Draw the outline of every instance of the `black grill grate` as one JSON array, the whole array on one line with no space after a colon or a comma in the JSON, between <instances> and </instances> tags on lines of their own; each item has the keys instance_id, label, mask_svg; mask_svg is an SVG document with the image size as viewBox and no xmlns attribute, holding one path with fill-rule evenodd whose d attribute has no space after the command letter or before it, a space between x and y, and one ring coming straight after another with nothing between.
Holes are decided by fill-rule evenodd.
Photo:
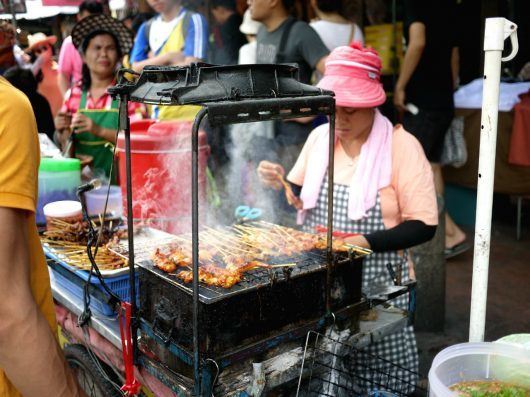
<instances>
[{"instance_id":1,"label":"black grill grate","mask_svg":"<svg viewBox=\"0 0 530 397\"><path fill-rule=\"evenodd\" d=\"M212 303L224 298L246 292L255 289L266 287L276 283L279 283L311 273L325 270L326 266L326 255L325 251L314 250L298 256L280 256L272 258L266 262L270 264L277 264L296 263L296 266L291 267L267 269L254 269L245 273L242 280L229 289L206 285L202 283L199 284L199 298L202 303ZM141 261L138 265L154 273L159 277L191 294L192 292L192 283L186 283L177 277L178 271L175 273L167 273L157 268L153 264L151 260ZM335 260L340 260L337 256Z\"/></svg>"}]
</instances>

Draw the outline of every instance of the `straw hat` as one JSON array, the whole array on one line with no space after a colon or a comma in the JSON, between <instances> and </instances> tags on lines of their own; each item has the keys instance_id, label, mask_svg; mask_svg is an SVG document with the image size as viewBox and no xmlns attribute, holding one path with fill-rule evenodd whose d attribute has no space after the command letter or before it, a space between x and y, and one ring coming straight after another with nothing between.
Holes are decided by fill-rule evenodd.
<instances>
[{"instance_id":1,"label":"straw hat","mask_svg":"<svg viewBox=\"0 0 530 397\"><path fill-rule=\"evenodd\" d=\"M243 21L241 25L240 24L240 29L241 33L251 35L257 35L259 29L262 24L259 22L252 19L249 8L244 13L243 17Z\"/></svg>"},{"instance_id":2,"label":"straw hat","mask_svg":"<svg viewBox=\"0 0 530 397\"><path fill-rule=\"evenodd\" d=\"M382 63L378 53L372 49L364 48L360 43L356 42L348 46L338 47L331 52L326 61L325 74L318 84L318 87L336 92L335 93L336 104L340 106L358 108L366 108L379 106L385 102L386 96L382 85L380 81L380 76Z\"/></svg>"},{"instance_id":3,"label":"straw hat","mask_svg":"<svg viewBox=\"0 0 530 397\"><path fill-rule=\"evenodd\" d=\"M114 36L118 42L122 54L128 54L133 45L133 33L123 23L112 17L102 14L95 15L91 15L84 18L75 25L71 34L73 43L78 50L85 40L91 33L98 32L107 32Z\"/></svg>"},{"instance_id":4,"label":"straw hat","mask_svg":"<svg viewBox=\"0 0 530 397\"><path fill-rule=\"evenodd\" d=\"M56 36L48 36L41 32L39 32L32 35L31 34L27 36L28 46L27 50L25 51L30 52L37 47L45 43L50 44L48 45L53 46L55 44L57 40Z\"/></svg>"}]
</instances>

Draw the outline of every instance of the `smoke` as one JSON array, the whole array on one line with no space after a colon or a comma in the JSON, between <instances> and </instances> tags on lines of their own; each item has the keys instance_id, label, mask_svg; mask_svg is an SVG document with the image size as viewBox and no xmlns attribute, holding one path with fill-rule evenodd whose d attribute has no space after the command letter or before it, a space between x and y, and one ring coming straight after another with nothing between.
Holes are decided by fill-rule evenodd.
<instances>
[{"instance_id":1,"label":"smoke","mask_svg":"<svg viewBox=\"0 0 530 397\"><path fill-rule=\"evenodd\" d=\"M273 160L270 145L274 126L272 121L258 122L230 125L230 132L231 142L227 149L229 154L230 160L226 168L226 183L229 187L227 199L234 209L239 205L246 205L251 207L260 208L263 212L263 217L271 222L277 222L279 217L275 198L278 193L262 185L259 181L256 170L260 160Z\"/></svg>"},{"instance_id":2,"label":"smoke","mask_svg":"<svg viewBox=\"0 0 530 397\"><path fill-rule=\"evenodd\" d=\"M160 136L159 144L149 151L137 155L133 154L132 174L133 198L133 212L135 216L135 222L171 233L178 234L191 232L192 195L191 176L192 163L191 138L192 123L180 122L156 123L154 128L165 127L153 133ZM205 141L199 147L199 207L200 223L204 222L206 218L206 165L209 149Z\"/></svg>"},{"instance_id":3,"label":"smoke","mask_svg":"<svg viewBox=\"0 0 530 397\"><path fill-rule=\"evenodd\" d=\"M240 204L263 210L262 219L276 223L282 223L283 213L278 210L278 192L262 186L258 179L256 170L260 160L274 160L268 144L272 135L273 122L236 124L229 126L231 141L227 146L229 161L220 168L212 170L216 178L208 179L206 167L210 149L205 139L199 139L199 225L207 224L212 227L230 225L236 221L234 211ZM158 146L146 153L138 154L133 153L132 169L133 203L133 211L136 222L175 234L191 233L192 198L191 175L191 135L192 123L172 122L159 122L149 128L161 128L154 133L163 136ZM200 131L204 131L205 125L201 125Z\"/></svg>"}]
</instances>

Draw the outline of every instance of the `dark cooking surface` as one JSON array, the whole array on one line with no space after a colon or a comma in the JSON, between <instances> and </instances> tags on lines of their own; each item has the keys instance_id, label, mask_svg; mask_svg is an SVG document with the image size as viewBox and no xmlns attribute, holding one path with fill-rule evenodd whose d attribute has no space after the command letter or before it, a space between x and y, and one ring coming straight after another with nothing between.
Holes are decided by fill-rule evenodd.
<instances>
[{"instance_id":1,"label":"dark cooking surface","mask_svg":"<svg viewBox=\"0 0 530 397\"><path fill-rule=\"evenodd\" d=\"M305 275L313 272L326 270L326 256L325 252L315 250L295 257L291 256L285 257L275 257L265 262L269 264L279 264L296 263L296 266L291 267L268 269L254 269L245 273L242 281L228 289L219 287L205 285L204 283L199 283L199 297L200 301L207 304L212 303L229 296L240 294L240 293L269 286ZM152 272L165 281L192 295L192 283L186 283L177 277L178 270L174 273L167 273L155 267L151 261L147 260L137 264Z\"/></svg>"},{"instance_id":2,"label":"dark cooking surface","mask_svg":"<svg viewBox=\"0 0 530 397\"><path fill-rule=\"evenodd\" d=\"M229 352L273 335L280 329L287 326L317 320L326 314L326 261L324 253L311 253L303 256L288 278L281 269L274 269L272 281L268 270L254 270L246 273L244 280L229 289L206 286L199 282L199 307L200 351L212 357L219 357ZM148 261L141 262L138 267L141 318L164 343L172 343L188 351L193 351L192 342L193 329L192 322L193 316L192 283L187 284L177 278L157 269ZM331 310L335 311L361 301L362 258L345 258L340 260L336 259L332 274ZM293 257L289 257L287 264L294 262ZM279 262L286 263L283 259L277 258Z\"/></svg>"}]
</instances>

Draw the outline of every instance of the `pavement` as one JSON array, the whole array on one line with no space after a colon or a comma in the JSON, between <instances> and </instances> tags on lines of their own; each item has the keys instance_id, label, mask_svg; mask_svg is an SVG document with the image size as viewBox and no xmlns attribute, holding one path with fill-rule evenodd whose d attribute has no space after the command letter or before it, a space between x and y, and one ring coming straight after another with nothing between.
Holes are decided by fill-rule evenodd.
<instances>
[{"instance_id":1,"label":"pavement","mask_svg":"<svg viewBox=\"0 0 530 397\"><path fill-rule=\"evenodd\" d=\"M520 241L516 240L515 208L507 197L500 197L494 204L494 215L492 227L485 335L484 341L493 341L501 337L516 333L530 333L530 204L528 200L523 210L522 235ZM473 248L446 261L446 308L444 332L435 333L425 332L416 332L420 356L420 373L426 377L435 355L447 346L468 341L473 262ZM474 235L473 228L464 228L471 242Z\"/></svg>"}]
</instances>

